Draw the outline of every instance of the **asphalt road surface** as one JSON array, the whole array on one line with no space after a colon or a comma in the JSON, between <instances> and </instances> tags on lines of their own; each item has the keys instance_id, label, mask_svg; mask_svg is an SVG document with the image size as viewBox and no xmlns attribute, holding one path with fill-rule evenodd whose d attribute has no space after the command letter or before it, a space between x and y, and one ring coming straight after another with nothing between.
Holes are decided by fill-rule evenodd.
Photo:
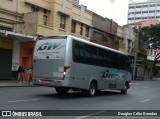
<instances>
[{"instance_id":1,"label":"asphalt road surface","mask_svg":"<svg viewBox=\"0 0 160 119\"><path fill-rule=\"evenodd\" d=\"M72 92L71 90L67 96L60 96L56 93L54 88L50 87L6 87L0 88L0 110L17 110L22 112L26 110L35 111L42 110L51 111L52 116L54 112L56 116L28 117L17 117L19 116L11 117L0 117L0 119L23 119L21 118L28 119L160 119L160 116L140 116L141 112L139 110L145 113L145 110L152 110L148 112L156 113L158 109L160 114L160 81L134 81L132 84L131 89L128 90L128 94L123 95L118 91L102 91L92 98L86 97L80 92ZM108 116L109 110L118 110L116 111L111 111L111 113L119 113L120 116L117 115L113 116ZM130 110L132 115L135 111L138 116L129 116ZM129 115L127 116L123 116L125 111ZM58 110L64 110L62 111L56 111ZM73 116L71 115L73 110ZM69 114L67 117L66 113Z\"/></svg>"}]
</instances>

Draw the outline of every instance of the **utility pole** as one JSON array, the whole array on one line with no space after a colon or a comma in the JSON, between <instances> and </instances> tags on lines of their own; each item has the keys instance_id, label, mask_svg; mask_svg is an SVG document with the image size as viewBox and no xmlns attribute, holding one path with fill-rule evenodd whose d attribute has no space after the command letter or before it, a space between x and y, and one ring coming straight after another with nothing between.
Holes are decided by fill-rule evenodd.
<instances>
[{"instance_id":1,"label":"utility pole","mask_svg":"<svg viewBox=\"0 0 160 119\"><path fill-rule=\"evenodd\" d=\"M137 58L138 48L139 34L139 27L138 25L137 35L135 43L135 54L134 58L135 56L134 63L133 76L134 77L133 80L137 79L136 78L136 72Z\"/></svg>"}]
</instances>

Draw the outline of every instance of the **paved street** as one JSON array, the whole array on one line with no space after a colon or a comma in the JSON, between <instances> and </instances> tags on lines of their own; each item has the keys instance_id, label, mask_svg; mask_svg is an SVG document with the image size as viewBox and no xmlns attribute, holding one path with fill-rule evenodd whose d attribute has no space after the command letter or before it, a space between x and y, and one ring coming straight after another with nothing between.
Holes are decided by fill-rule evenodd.
<instances>
[{"instance_id":1,"label":"paved street","mask_svg":"<svg viewBox=\"0 0 160 119\"><path fill-rule=\"evenodd\" d=\"M58 96L55 91L54 88L48 87L6 87L0 88L0 96L1 94L0 103L0 109L3 110L100 110L95 113L104 113L100 111L103 110L160 110L160 81L133 81L132 86L129 90L127 95L123 95L121 94L117 91L103 91L99 93L96 97L91 98L83 96L80 92L71 92L66 96ZM86 114L86 116L75 116L59 117L58 116L52 117L45 117L46 119L50 118L55 119L97 119L97 117L90 116L90 115L94 115L94 113L92 114ZM147 117L139 116L138 119L159 119L160 117ZM115 116L113 117L106 116L106 117L100 116L102 117L98 117L98 119L109 119L116 118ZM119 116L118 119L127 118L132 119L136 119L136 117L131 117L133 116L127 117ZM21 117L12 117L12 119L18 119ZM43 117L38 117L38 119L45 118ZM33 119L33 116L29 118ZM29 117L25 117L23 118L27 118Z\"/></svg>"}]
</instances>

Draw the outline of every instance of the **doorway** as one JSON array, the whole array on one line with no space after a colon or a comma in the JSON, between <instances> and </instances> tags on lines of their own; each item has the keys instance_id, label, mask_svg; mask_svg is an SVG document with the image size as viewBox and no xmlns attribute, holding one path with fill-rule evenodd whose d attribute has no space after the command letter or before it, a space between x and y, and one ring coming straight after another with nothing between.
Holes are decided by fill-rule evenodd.
<instances>
[{"instance_id":1,"label":"doorway","mask_svg":"<svg viewBox=\"0 0 160 119\"><path fill-rule=\"evenodd\" d=\"M21 45L21 49L20 64L23 65L24 65L25 70L26 70L31 67L32 67L32 61L33 55L33 51L35 43L34 41L29 41L31 42L22 42ZM28 75L26 71L24 73L24 80L28 80L29 78L28 79L29 75L29 73Z\"/></svg>"}]
</instances>

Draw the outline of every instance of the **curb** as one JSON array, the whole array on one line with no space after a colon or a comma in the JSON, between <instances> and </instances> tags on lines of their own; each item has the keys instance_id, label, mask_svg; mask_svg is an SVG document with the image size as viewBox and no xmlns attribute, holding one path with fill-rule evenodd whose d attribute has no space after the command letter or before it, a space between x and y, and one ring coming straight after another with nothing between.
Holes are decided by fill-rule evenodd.
<instances>
[{"instance_id":1,"label":"curb","mask_svg":"<svg viewBox=\"0 0 160 119\"><path fill-rule=\"evenodd\" d=\"M20 83L16 81L12 82L13 81L9 82L11 81L2 81L4 82L0 82L0 88L3 87L36 87L36 84L35 86L32 82L28 83L30 82Z\"/></svg>"},{"instance_id":2,"label":"curb","mask_svg":"<svg viewBox=\"0 0 160 119\"><path fill-rule=\"evenodd\" d=\"M0 88L11 87L37 87L39 86L33 85L0 85Z\"/></svg>"}]
</instances>

